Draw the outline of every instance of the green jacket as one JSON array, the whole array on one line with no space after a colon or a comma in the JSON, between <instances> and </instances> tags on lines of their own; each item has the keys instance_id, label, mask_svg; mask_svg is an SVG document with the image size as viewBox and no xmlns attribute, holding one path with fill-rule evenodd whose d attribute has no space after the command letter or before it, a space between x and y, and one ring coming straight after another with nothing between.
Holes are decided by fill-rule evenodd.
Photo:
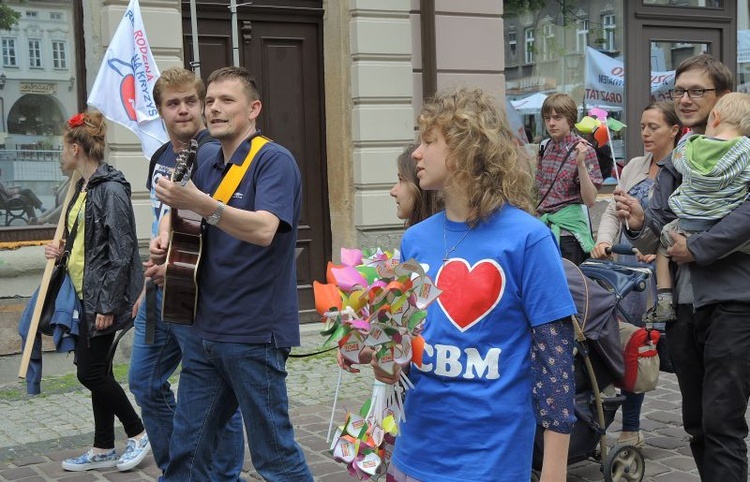
<instances>
[{"instance_id":1,"label":"green jacket","mask_svg":"<svg viewBox=\"0 0 750 482\"><path fill-rule=\"evenodd\" d=\"M585 253L589 253L593 249L595 244L592 235L587 212L582 204L573 204L565 207L554 213L545 213L538 218L552 230L559 244L561 229L569 231L577 240Z\"/></svg>"}]
</instances>

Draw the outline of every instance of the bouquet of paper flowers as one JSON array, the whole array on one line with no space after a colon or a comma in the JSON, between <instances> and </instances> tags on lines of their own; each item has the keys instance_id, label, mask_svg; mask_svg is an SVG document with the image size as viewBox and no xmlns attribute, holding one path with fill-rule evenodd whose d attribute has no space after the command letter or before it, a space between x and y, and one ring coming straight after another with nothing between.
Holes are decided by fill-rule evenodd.
<instances>
[{"instance_id":1,"label":"bouquet of paper flowers","mask_svg":"<svg viewBox=\"0 0 750 482\"><path fill-rule=\"evenodd\" d=\"M342 266L335 266L330 263L327 272L327 284L314 282L315 304L325 326L322 334L328 337L325 344L337 343L341 356L354 363L360 363L360 353L368 349L379 366L388 373L394 373L394 364L405 364L412 361L420 365L424 343L419 334L426 315L426 308L441 293L415 260L400 262L398 251L341 249ZM404 391L412 386L402 372L399 383L390 385L375 381L371 398L364 404L358 414L348 413L344 425L338 428L331 444L331 452L335 460L347 464L350 474L360 479L367 479L384 473L398 432L398 423L404 419L402 402Z\"/></svg>"}]
</instances>

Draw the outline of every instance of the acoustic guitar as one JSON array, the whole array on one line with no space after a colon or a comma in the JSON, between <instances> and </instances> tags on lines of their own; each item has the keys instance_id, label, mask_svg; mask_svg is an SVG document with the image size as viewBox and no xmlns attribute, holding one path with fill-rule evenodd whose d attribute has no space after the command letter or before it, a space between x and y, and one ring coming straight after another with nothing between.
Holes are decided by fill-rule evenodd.
<instances>
[{"instance_id":1,"label":"acoustic guitar","mask_svg":"<svg viewBox=\"0 0 750 482\"><path fill-rule=\"evenodd\" d=\"M189 325L193 323L197 302L198 289L196 276L201 254L202 244L202 217L193 211L171 209L171 230L166 262L167 263L162 296L162 319L167 322ZM198 147L197 140L191 140L189 146L178 154L171 180L185 185L188 181L195 165Z\"/></svg>"}]
</instances>

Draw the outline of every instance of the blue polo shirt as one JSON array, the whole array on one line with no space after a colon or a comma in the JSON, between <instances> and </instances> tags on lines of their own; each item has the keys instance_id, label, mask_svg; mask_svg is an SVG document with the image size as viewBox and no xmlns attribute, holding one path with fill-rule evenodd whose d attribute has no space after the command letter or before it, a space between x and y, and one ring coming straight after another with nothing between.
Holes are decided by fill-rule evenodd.
<instances>
[{"instance_id":1,"label":"blue polo shirt","mask_svg":"<svg viewBox=\"0 0 750 482\"><path fill-rule=\"evenodd\" d=\"M251 211L267 211L275 215L280 222L276 235L267 248L234 238L217 227L207 225L203 237L203 246L198 273L199 297L194 329L199 336L212 341L240 343L274 343L280 347L298 346L300 341L296 281L295 247L301 200L301 176L296 162L290 151L275 143L268 143L259 152L228 204L233 207ZM202 163L192 179L199 189L210 194L215 192L225 173L224 153L220 150L213 160ZM249 152L249 140L243 142L233 154L228 163L241 164Z\"/></svg>"}]
</instances>

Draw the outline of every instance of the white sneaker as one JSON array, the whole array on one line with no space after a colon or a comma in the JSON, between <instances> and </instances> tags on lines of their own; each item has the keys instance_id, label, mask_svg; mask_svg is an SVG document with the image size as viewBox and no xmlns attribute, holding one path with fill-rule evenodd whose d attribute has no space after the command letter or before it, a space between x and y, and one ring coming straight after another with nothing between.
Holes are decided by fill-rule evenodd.
<instances>
[{"instance_id":1,"label":"white sneaker","mask_svg":"<svg viewBox=\"0 0 750 482\"><path fill-rule=\"evenodd\" d=\"M119 471L128 471L140 464L143 460L150 452L151 448L147 433L139 440L130 437L127 442L125 451L117 463L116 466Z\"/></svg>"}]
</instances>

